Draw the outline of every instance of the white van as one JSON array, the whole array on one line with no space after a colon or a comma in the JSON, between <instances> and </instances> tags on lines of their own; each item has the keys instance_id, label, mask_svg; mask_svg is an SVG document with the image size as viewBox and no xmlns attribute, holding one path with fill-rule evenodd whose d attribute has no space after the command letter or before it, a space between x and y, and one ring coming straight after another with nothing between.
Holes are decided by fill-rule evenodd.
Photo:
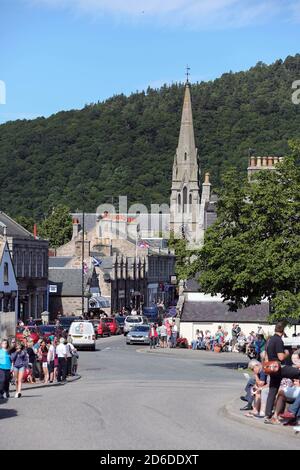
<instances>
[{"instance_id":1,"label":"white van","mask_svg":"<svg viewBox=\"0 0 300 470\"><path fill-rule=\"evenodd\" d=\"M88 321L74 321L71 325L69 331L69 336L71 337L72 343L76 348L85 347L95 351L96 345L96 338L93 324Z\"/></svg>"}]
</instances>

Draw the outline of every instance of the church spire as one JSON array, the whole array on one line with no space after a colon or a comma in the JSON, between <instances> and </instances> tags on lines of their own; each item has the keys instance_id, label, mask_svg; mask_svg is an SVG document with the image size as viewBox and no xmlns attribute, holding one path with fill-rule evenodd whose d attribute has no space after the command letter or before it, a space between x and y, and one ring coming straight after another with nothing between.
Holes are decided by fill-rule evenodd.
<instances>
[{"instance_id":1,"label":"church spire","mask_svg":"<svg viewBox=\"0 0 300 470\"><path fill-rule=\"evenodd\" d=\"M198 157L194 134L191 97L191 88L189 80L189 68L187 68L187 80L185 86L179 139L173 166L173 172L170 205L170 228L176 234L182 234L183 229L187 239L194 240L197 238L197 231L199 216L199 207L200 197L199 178Z\"/></svg>"},{"instance_id":2,"label":"church spire","mask_svg":"<svg viewBox=\"0 0 300 470\"><path fill-rule=\"evenodd\" d=\"M188 162L189 164L193 164L197 163L197 151L195 143L193 122L192 109L190 87L189 81L187 81L185 87L184 101L183 103L181 123L180 132L177 151L178 163Z\"/></svg>"}]
</instances>

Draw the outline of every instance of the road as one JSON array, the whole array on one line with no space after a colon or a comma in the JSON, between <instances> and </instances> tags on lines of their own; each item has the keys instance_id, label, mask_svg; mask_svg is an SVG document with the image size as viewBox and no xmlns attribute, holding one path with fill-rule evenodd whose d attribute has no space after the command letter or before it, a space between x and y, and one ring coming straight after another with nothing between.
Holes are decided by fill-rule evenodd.
<instances>
[{"instance_id":1,"label":"road","mask_svg":"<svg viewBox=\"0 0 300 470\"><path fill-rule=\"evenodd\" d=\"M242 374L233 368L231 363L245 360L238 355L209 353L198 351L186 351L186 355L176 351L176 355L166 351L150 353L148 347L126 345L123 336L98 339L98 350L94 352L81 352L79 368L81 379L73 383L62 386L25 390L22 399L11 399L0 407L1 434L0 449L127 449L177 450L228 449L299 449L299 438L290 433L273 433L269 426L259 429L236 421L223 413L224 406L242 392L245 382Z\"/></svg>"}]
</instances>

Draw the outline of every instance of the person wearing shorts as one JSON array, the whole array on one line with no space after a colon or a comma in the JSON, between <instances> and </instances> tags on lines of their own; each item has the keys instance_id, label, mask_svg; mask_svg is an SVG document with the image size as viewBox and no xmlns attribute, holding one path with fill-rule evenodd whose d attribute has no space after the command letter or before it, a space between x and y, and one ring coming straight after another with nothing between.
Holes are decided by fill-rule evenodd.
<instances>
[{"instance_id":1,"label":"person wearing shorts","mask_svg":"<svg viewBox=\"0 0 300 470\"><path fill-rule=\"evenodd\" d=\"M44 382L46 385L49 381L48 362L47 358L48 354L48 349L45 341L43 340L41 343L40 350L39 348L38 356L41 358L42 368L44 376Z\"/></svg>"},{"instance_id":2,"label":"person wearing shorts","mask_svg":"<svg viewBox=\"0 0 300 470\"><path fill-rule=\"evenodd\" d=\"M160 336L161 346L162 348L166 348L167 346L167 329L165 325L163 323L160 328Z\"/></svg>"},{"instance_id":3,"label":"person wearing shorts","mask_svg":"<svg viewBox=\"0 0 300 470\"><path fill-rule=\"evenodd\" d=\"M21 396L22 383L25 370L28 368L29 359L24 344L18 342L16 346L16 351L11 355L11 359L13 366L14 374L16 382L16 389L15 398L20 398Z\"/></svg>"}]
</instances>

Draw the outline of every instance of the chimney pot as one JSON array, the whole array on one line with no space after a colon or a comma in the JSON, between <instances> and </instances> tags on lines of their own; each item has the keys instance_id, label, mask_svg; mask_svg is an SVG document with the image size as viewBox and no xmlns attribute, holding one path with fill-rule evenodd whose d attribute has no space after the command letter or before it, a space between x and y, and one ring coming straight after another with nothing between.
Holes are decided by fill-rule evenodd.
<instances>
[{"instance_id":1,"label":"chimney pot","mask_svg":"<svg viewBox=\"0 0 300 470\"><path fill-rule=\"evenodd\" d=\"M268 158L268 165L269 167L273 167L274 159L274 157L270 156Z\"/></svg>"}]
</instances>

